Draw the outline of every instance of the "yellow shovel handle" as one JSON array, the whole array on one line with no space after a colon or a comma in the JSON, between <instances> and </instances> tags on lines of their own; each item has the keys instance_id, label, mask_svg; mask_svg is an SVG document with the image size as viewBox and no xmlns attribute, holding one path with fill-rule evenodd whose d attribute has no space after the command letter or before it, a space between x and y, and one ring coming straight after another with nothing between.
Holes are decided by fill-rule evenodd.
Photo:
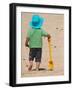
<instances>
[{"instance_id":1,"label":"yellow shovel handle","mask_svg":"<svg viewBox=\"0 0 73 90\"><path fill-rule=\"evenodd\" d=\"M52 61L52 49L51 44L51 40L52 39L48 40L49 47L49 51L50 61Z\"/></svg>"}]
</instances>

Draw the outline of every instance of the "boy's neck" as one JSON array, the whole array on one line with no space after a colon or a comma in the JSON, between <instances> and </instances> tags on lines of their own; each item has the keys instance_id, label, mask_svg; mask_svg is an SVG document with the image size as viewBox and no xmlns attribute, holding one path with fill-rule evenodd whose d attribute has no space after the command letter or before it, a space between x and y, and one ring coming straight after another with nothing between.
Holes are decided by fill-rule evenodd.
<instances>
[{"instance_id":1,"label":"boy's neck","mask_svg":"<svg viewBox=\"0 0 73 90\"><path fill-rule=\"evenodd\" d=\"M32 29L42 29L40 28L33 28L32 26Z\"/></svg>"}]
</instances>

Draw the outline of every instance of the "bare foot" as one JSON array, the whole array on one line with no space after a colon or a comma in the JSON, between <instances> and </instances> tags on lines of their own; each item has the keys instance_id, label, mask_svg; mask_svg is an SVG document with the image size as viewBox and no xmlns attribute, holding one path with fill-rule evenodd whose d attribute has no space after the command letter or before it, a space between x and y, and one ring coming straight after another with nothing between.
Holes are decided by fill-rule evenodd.
<instances>
[{"instance_id":1,"label":"bare foot","mask_svg":"<svg viewBox=\"0 0 73 90\"><path fill-rule=\"evenodd\" d=\"M28 70L31 71L32 70L32 66L29 66Z\"/></svg>"}]
</instances>

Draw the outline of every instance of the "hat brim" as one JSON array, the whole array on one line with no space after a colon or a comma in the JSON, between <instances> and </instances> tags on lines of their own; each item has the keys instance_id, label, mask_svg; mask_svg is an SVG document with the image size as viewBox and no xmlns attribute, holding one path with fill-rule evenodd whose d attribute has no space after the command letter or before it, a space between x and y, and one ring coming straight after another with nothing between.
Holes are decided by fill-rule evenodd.
<instances>
[{"instance_id":1,"label":"hat brim","mask_svg":"<svg viewBox=\"0 0 73 90\"><path fill-rule=\"evenodd\" d=\"M36 28L41 28L42 25L44 20L42 19L44 18L40 18L40 21L35 27L32 22L34 21L32 21L29 23L30 27L34 28L38 29Z\"/></svg>"}]
</instances>

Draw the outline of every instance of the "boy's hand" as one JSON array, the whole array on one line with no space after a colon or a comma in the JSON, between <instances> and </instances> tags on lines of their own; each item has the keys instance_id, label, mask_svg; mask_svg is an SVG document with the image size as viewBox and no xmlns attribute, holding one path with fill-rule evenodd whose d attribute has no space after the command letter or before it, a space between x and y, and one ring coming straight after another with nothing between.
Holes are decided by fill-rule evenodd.
<instances>
[{"instance_id":1,"label":"boy's hand","mask_svg":"<svg viewBox=\"0 0 73 90\"><path fill-rule=\"evenodd\" d=\"M48 34L48 41L50 41L51 36Z\"/></svg>"},{"instance_id":2,"label":"boy's hand","mask_svg":"<svg viewBox=\"0 0 73 90\"><path fill-rule=\"evenodd\" d=\"M26 38L25 45L27 47L29 47L28 42L29 42L29 38Z\"/></svg>"},{"instance_id":3,"label":"boy's hand","mask_svg":"<svg viewBox=\"0 0 73 90\"><path fill-rule=\"evenodd\" d=\"M27 44L24 45L27 47L29 47L29 45Z\"/></svg>"}]
</instances>

